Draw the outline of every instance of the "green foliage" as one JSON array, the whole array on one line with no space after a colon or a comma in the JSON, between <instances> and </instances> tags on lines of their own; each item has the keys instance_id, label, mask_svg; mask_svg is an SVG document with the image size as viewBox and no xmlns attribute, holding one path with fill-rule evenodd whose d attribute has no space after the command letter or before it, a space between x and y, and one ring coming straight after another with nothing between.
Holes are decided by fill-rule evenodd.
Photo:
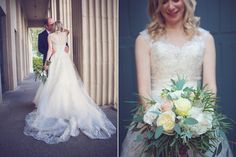
<instances>
[{"instance_id":1,"label":"green foliage","mask_svg":"<svg viewBox=\"0 0 236 157\"><path fill-rule=\"evenodd\" d=\"M155 139L158 139L161 135L163 132L163 126L159 127L157 127L155 133Z\"/></svg>"},{"instance_id":2,"label":"green foliage","mask_svg":"<svg viewBox=\"0 0 236 157\"><path fill-rule=\"evenodd\" d=\"M43 67L42 59L38 57L33 57L33 68L35 75L35 81L39 79L40 80L44 83L46 82L48 75L48 71L44 70ZM51 62L50 61L46 64L50 65Z\"/></svg>"},{"instance_id":3,"label":"green foliage","mask_svg":"<svg viewBox=\"0 0 236 157\"><path fill-rule=\"evenodd\" d=\"M186 82L186 80L182 78L178 77L178 80L174 81L176 80L171 79L172 84L172 88L175 90L182 90Z\"/></svg>"},{"instance_id":4,"label":"green foliage","mask_svg":"<svg viewBox=\"0 0 236 157\"><path fill-rule=\"evenodd\" d=\"M162 90L161 97L166 100L173 102L176 98L172 98L172 94L177 91L181 91L180 97L188 99L191 102L192 106L200 107L202 113L207 113L213 115L212 127L207 132L200 134L195 134L187 127L197 125L198 121L194 118L189 116L177 117L175 120L175 125L172 132L165 132L162 126L158 126L153 123L150 125L144 122L143 118L146 112L150 113L157 116L156 120L162 113L160 109L152 111L145 110L144 105L140 104L132 111L134 112L133 121L130 126L130 130L140 133L135 141L143 141L144 143L143 153L147 153L156 156L175 157L179 152L182 148L190 149L204 157L206 152L211 151L213 155L211 156L213 157L217 156L222 150L222 145L221 140L224 135L224 131L230 128L230 125L227 117L220 113L215 110L217 107L215 94L205 88L208 86L194 88L192 87L185 87L186 80L184 79L178 78L178 80L171 80L172 83L168 89L166 88ZM141 97L145 102L151 106L156 104L157 102L154 100Z\"/></svg>"},{"instance_id":5,"label":"green foliage","mask_svg":"<svg viewBox=\"0 0 236 157\"><path fill-rule=\"evenodd\" d=\"M195 119L191 117L187 118L185 118L183 123L189 125L193 125L198 123L199 122Z\"/></svg>"},{"instance_id":6,"label":"green foliage","mask_svg":"<svg viewBox=\"0 0 236 157\"><path fill-rule=\"evenodd\" d=\"M29 29L30 31L31 40L32 44L32 48L33 52L37 52L36 53L39 58L40 55L38 51L38 34L43 31L43 28L31 28Z\"/></svg>"},{"instance_id":7,"label":"green foliage","mask_svg":"<svg viewBox=\"0 0 236 157\"><path fill-rule=\"evenodd\" d=\"M181 129L179 124L176 124L174 128L175 132L180 135L181 133Z\"/></svg>"},{"instance_id":8,"label":"green foliage","mask_svg":"<svg viewBox=\"0 0 236 157\"><path fill-rule=\"evenodd\" d=\"M34 72L39 71L43 69L43 65L42 58L37 57L33 57L33 68Z\"/></svg>"}]
</instances>

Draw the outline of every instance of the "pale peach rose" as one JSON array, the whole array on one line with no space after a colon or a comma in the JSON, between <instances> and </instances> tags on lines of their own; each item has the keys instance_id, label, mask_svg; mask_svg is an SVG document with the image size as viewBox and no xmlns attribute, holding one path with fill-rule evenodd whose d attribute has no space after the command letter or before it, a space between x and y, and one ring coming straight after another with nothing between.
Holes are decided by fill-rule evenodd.
<instances>
[{"instance_id":1,"label":"pale peach rose","mask_svg":"<svg viewBox=\"0 0 236 157\"><path fill-rule=\"evenodd\" d=\"M173 104L169 101L164 102L161 106L161 108L162 112L163 112L167 111L172 110L173 106Z\"/></svg>"}]
</instances>

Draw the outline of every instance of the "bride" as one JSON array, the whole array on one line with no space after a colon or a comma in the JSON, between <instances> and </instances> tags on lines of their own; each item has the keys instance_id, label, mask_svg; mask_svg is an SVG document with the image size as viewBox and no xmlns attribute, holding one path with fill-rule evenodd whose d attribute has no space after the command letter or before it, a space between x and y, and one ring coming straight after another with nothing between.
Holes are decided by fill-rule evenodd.
<instances>
[{"instance_id":1,"label":"bride","mask_svg":"<svg viewBox=\"0 0 236 157\"><path fill-rule=\"evenodd\" d=\"M46 63L44 67L48 70L49 74L45 84L41 84L34 99L37 109L28 114L25 119L26 123L24 130L24 134L33 137L38 140L41 140L49 144L54 144L67 141L72 136L78 136L80 131L81 131L91 139L106 139L116 132L116 128L108 119L102 111L89 96L85 89L73 63L68 53L64 52L64 48L67 42L69 31L64 29L61 22L57 21L54 25L54 32L48 36L48 45L49 45ZM51 62L48 67L49 58Z\"/></svg>"},{"instance_id":2,"label":"bride","mask_svg":"<svg viewBox=\"0 0 236 157\"><path fill-rule=\"evenodd\" d=\"M196 87L199 82L203 82L203 85L208 84L208 89L215 93L217 92L215 73L215 48L213 36L207 31L198 26L199 20L198 18L194 16L194 12L196 4L196 0L149 0L148 10L151 18L151 21L145 30L140 33L136 40L135 50L138 88L138 94L146 98L157 100L159 100L162 89L167 87L170 83L170 79L177 79L178 76L183 76L187 78L190 86ZM145 157L142 154L144 143L135 141L136 137L140 133L129 130L124 140L121 155L123 157L136 157L140 156ZM227 140L224 140L222 152L220 153L218 157L233 157ZM140 100L146 109L148 106L145 100ZM189 150L188 156L193 156ZM212 156L210 151L207 156Z\"/></svg>"}]
</instances>

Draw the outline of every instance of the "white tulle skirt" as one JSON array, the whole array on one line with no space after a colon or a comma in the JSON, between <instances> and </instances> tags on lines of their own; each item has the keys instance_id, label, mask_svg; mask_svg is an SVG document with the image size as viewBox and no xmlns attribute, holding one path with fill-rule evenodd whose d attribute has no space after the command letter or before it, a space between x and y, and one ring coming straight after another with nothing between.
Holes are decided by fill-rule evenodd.
<instances>
[{"instance_id":1,"label":"white tulle skirt","mask_svg":"<svg viewBox=\"0 0 236 157\"><path fill-rule=\"evenodd\" d=\"M86 135L92 139L106 139L116 132L115 126L111 123L103 112L95 103L89 96L85 89L81 80L73 63L68 54L62 51L53 55L51 59L51 63L49 67L49 75L47 80L45 84L41 84L37 92L35 97L34 102L37 107L37 109L27 115L25 119L26 121L26 125L24 129L24 134L30 136L34 137L36 139L44 141L49 144L54 144L67 141L71 136L75 136L79 135L80 130Z\"/></svg>"}]
</instances>

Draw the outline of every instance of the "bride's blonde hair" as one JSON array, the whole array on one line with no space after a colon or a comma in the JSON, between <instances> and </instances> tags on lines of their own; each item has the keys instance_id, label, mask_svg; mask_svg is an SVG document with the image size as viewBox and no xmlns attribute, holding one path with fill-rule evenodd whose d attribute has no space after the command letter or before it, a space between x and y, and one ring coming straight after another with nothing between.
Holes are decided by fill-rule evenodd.
<instances>
[{"instance_id":1,"label":"bride's blonde hair","mask_svg":"<svg viewBox=\"0 0 236 157\"><path fill-rule=\"evenodd\" d=\"M165 27L165 20L161 13L161 7L163 3L163 0L149 0L148 3L148 13L151 18L151 22L148 24L147 28L148 32L152 39L154 39L158 38L164 34L166 32ZM196 5L196 0L183 0L185 7L185 9L183 19L183 26L185 33L191 37L198 32L197 29L199 26L199 22L200 18L195 16L194 14Z\"/></svg>"},{"instance_id":2,"label":"bride's blonde hair","mask_svg":"<svg viewBox=\"0 0 236 157\"><path fill-rule=\"evenodd\" d=\"M63 31L63 25L61 21L56 21L54 24L54 32L56 32L61 31L59 32Z\"/></svg>"}]
</instances>

